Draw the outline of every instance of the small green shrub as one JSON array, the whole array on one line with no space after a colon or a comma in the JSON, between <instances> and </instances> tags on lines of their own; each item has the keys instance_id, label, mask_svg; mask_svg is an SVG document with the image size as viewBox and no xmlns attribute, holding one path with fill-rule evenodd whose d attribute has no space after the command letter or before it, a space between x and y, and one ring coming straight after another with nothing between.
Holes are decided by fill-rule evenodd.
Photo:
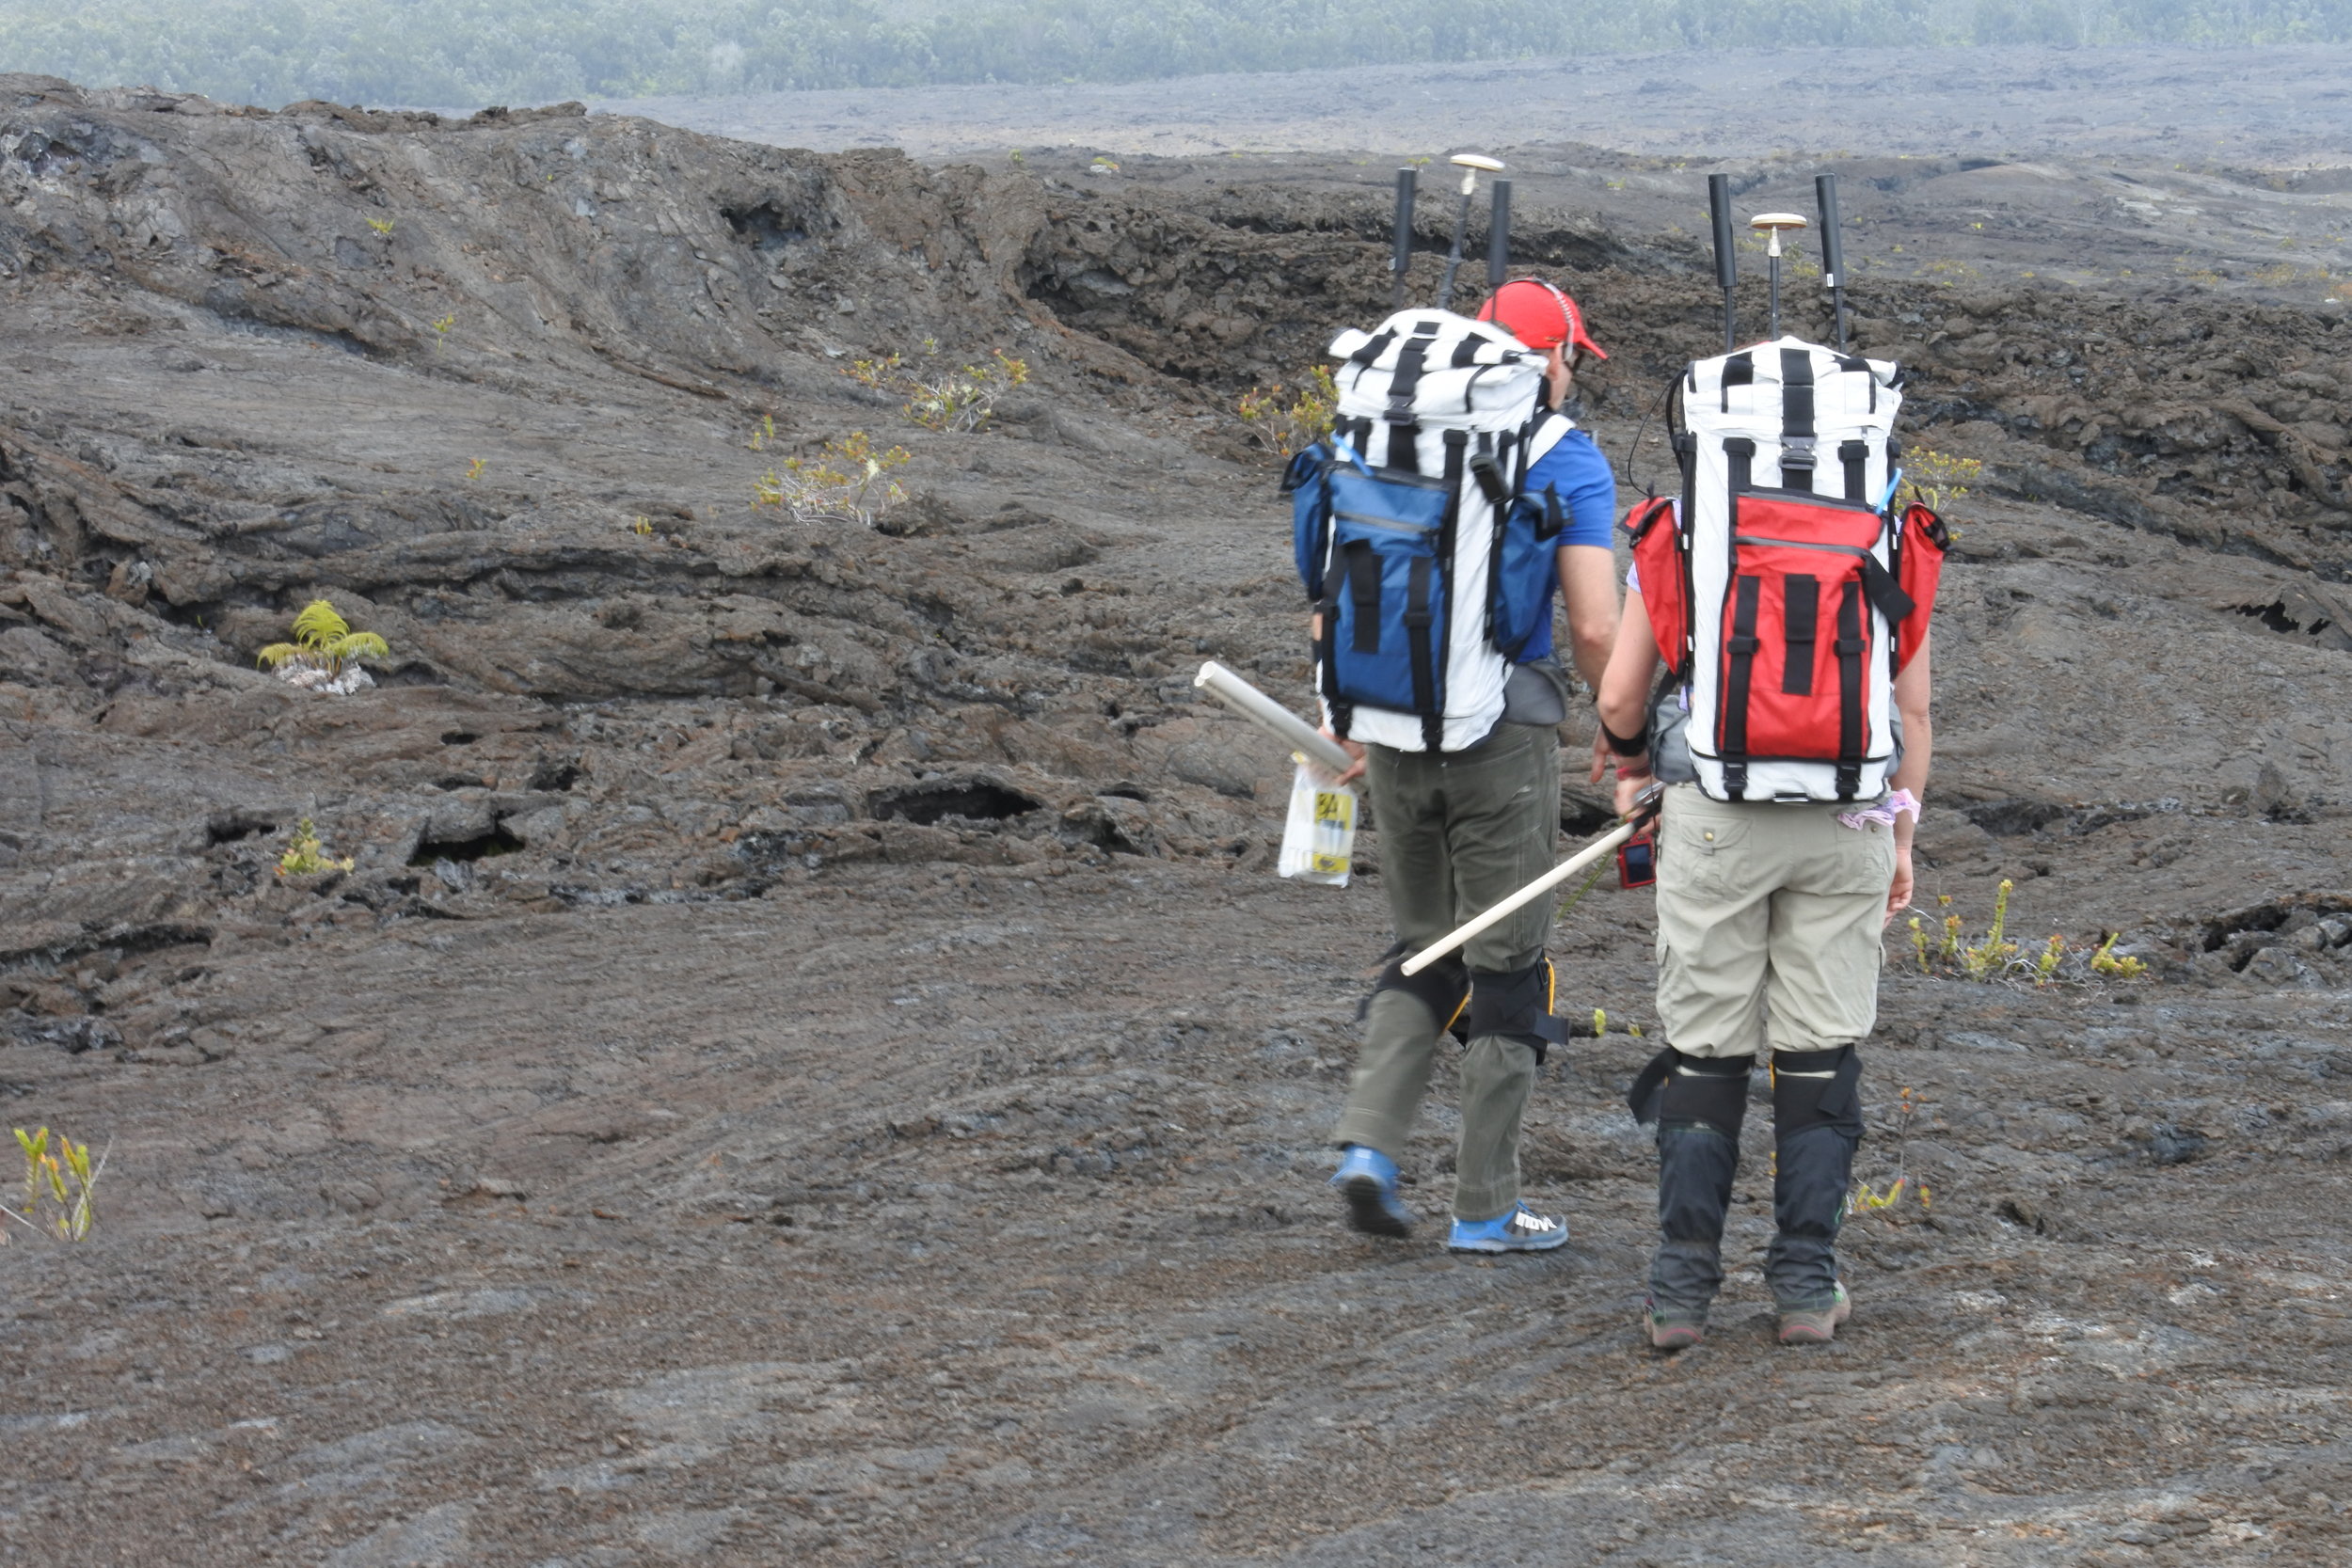
<instances>
[{"instance_id":1,"label":"small green shrub","mask_svg":"<svg viewBox=\"0 0 2352 1568\"><path fill-rule=\"evenodd\" d=\"M77 1144L60 1132L53 1152L51 1130L45 1126L29 1134L20 1127L13 1130L25 1162L23 1212L0 1205L0 1211L33 1231L70 1243L86 1239L94 1223L94 1190L104 1169L105 1154L93 1164L87 1144Z\"/></svg>"},{"instance_id":2,"label":"small green shrub","mask_svg":"<svg viewBox=\"0 0 2352 1568\"><path fill-rule=\"evenodd\" d=\"M299 821L278 864L277 873L279 877L309 876L330 870L350 871L356 863L350 857L336 861L326 849L310 818L306 817Z\"/></svg>"},{"instance_id":3,"label":"small green shrub","mask_svg":"<svg viewBox=\"0 0 2352 1568\"><path fill-rule=\"evenodd\" d=\"M1903 478L1911 499L1942 515L1949 505L1970 495L1969 487L1980 481L1984 467L1980 461L1954 456L1925 448L1915 448L1906 454L1903 465Z\"/></svg>"},{"instance_id":4,"label":"small green shrub","mask_svg":"<svg viewBox=\"0 0 2352 1568\"><path fill-rule=\"evenodd\" d=\"M907 499L906 491L887 474L911 460L911 453L898 446L878 451L866 432L858 431L826 443L820 453L813 458L792 457L755 482L755 508L775 506L803 524L829 520L872 528L877 518Z\"/></svg>"},{"instance_id":5,"label":"small green shrub","mask_svg":"<svg viewBox=\"0 0 2352 1568\"><path fill-rule=\"evenodd\" d=\"M1279 459L1287 459L1330 431L1338 399L1331 370L1319 365L1311 372L1294 395L1286 396L1284 384L1279 382L1266 388L1254 388L1240 399L1235 408L1254 441Z\"/></svg>"},{"instance_id":6,"label":"small green shrub","mask_svg":"<svg viewBox=\"0 0 2352 1568\"><path fill-rule=\"evenodd\" d=\"M2137 980L2146 974L2148 967L2137 958L2118 957L2112 952L2121 933L2105 933L2098 946L2075 956L2062 934L2053 933L2029 958L2007 931L2009 902L2014 882L2005 879L1998 885L1992 920L1981 938L1967 940L1961 915L1951 911L1951 895L1939 895L1938 906L1946 911L1939 928L1930 927L1915 913L1906 923L1917 970L1924 975L1975 982L2012 981L2041 987L2062 982Z\"/></svg>"}]
</instances>

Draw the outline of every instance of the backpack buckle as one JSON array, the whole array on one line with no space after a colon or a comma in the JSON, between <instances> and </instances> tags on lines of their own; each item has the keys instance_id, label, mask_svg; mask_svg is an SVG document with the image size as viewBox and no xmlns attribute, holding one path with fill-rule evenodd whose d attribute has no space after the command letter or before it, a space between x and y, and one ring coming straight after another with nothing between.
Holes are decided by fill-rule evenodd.
<instances>
[{"instance_id":1,"label":"backpack buckle","mask_svg":"<svg viewBox=\"0 0 2352 1568\"><path fill-rule=\"evenodd\" d=\"M1783 470L1796 468L1810 471L1817 467L1816 438L1809 436L1788 436L1784 437L1781 463Z\"/></svg>"}]
</instances>

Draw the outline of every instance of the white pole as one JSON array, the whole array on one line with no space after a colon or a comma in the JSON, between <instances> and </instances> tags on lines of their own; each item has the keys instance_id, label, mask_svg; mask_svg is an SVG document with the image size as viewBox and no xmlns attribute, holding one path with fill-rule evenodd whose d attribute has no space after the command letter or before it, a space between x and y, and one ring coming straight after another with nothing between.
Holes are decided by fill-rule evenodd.
<instances>
[{"instance_id":1,"label":"white pole","mask_svg":"<svg viewBox=\"0 0 2352 1568\"><path fill-rule=\"evenodd\" d=\"M1352 767L1355 760L1333 739L1272 699L1238 674L1213 659L1203 663L1194 682L1197 688L1209 691L1243 717L1278 737L1287 746L1335 775Z\"/></svg>"},{"instance_id":2,"label":"white pole","mask_svg":"<svg viewBox=\"0 0 2352 1568\"><path fill-rule=\"evenodd\" d=\"M1513 894L1403 963L1402 972L1406 975L1415 975L1441 958L1462 946L1477 935L1546 893L1633 836L1635 823L1622 824L1565 863Z\"/></svg>"}]
</instances>

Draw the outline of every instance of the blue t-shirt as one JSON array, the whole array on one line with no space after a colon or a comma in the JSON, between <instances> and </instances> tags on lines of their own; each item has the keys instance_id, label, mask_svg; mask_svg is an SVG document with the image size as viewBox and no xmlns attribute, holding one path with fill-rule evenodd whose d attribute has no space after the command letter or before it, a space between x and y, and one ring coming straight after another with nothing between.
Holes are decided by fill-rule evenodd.
<instances>
[{"instance_id":1,"label":"blue t-shirt","mask_svg":"<svg viewBox=\"0 0 2352 1568\"><path fill-rule=\"evenodd\" d=\"M1555 488L1567 520L1556 542L1558 546L1583 545L1611 548L1616 510L1613 474L1606 458L1587 431L1570 430L1529 471L1526 482L1527 494L1539 497L1548 485ZM1521 657L1522 662L1549 657L1553 652L1552 616L1546 612ZM1549 588L1556 593L1556 572Z\"/></svg>"}]
</instances>

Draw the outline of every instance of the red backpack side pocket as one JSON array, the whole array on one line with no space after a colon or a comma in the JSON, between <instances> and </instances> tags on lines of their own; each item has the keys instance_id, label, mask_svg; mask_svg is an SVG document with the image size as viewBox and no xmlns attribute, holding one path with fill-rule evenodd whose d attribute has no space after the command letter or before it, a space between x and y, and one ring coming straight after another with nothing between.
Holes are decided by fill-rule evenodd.
<instances>
[{"instance_id":1,"label":"red backpack side pocket","mask_svg":"<svg viewBox=\"0 0 2352 1568\"><path fill-rule=\"evenodd\" d=\"M1898 584L1914 605L1913 611L1895 626L1895 670L1905 668L1926 637L1949 537L1940 516L1923 504L1913 503L1902 515L1898 561Z\"/></svg>"},{"instance_id":2,"label":"red backpack side pocket","mask_svg":"<svg viewBox=\"0 0 2352 1568\"><path fill-rule=\"evenodd\" d=\"M1691 655L1689 579L1678 516L1678 503L1671 498L1660 498L1629 515L1626 524L1630 539L1639 584L1660 655L1679 679L1688 677Z\"/></svg>"}]
</instances>

